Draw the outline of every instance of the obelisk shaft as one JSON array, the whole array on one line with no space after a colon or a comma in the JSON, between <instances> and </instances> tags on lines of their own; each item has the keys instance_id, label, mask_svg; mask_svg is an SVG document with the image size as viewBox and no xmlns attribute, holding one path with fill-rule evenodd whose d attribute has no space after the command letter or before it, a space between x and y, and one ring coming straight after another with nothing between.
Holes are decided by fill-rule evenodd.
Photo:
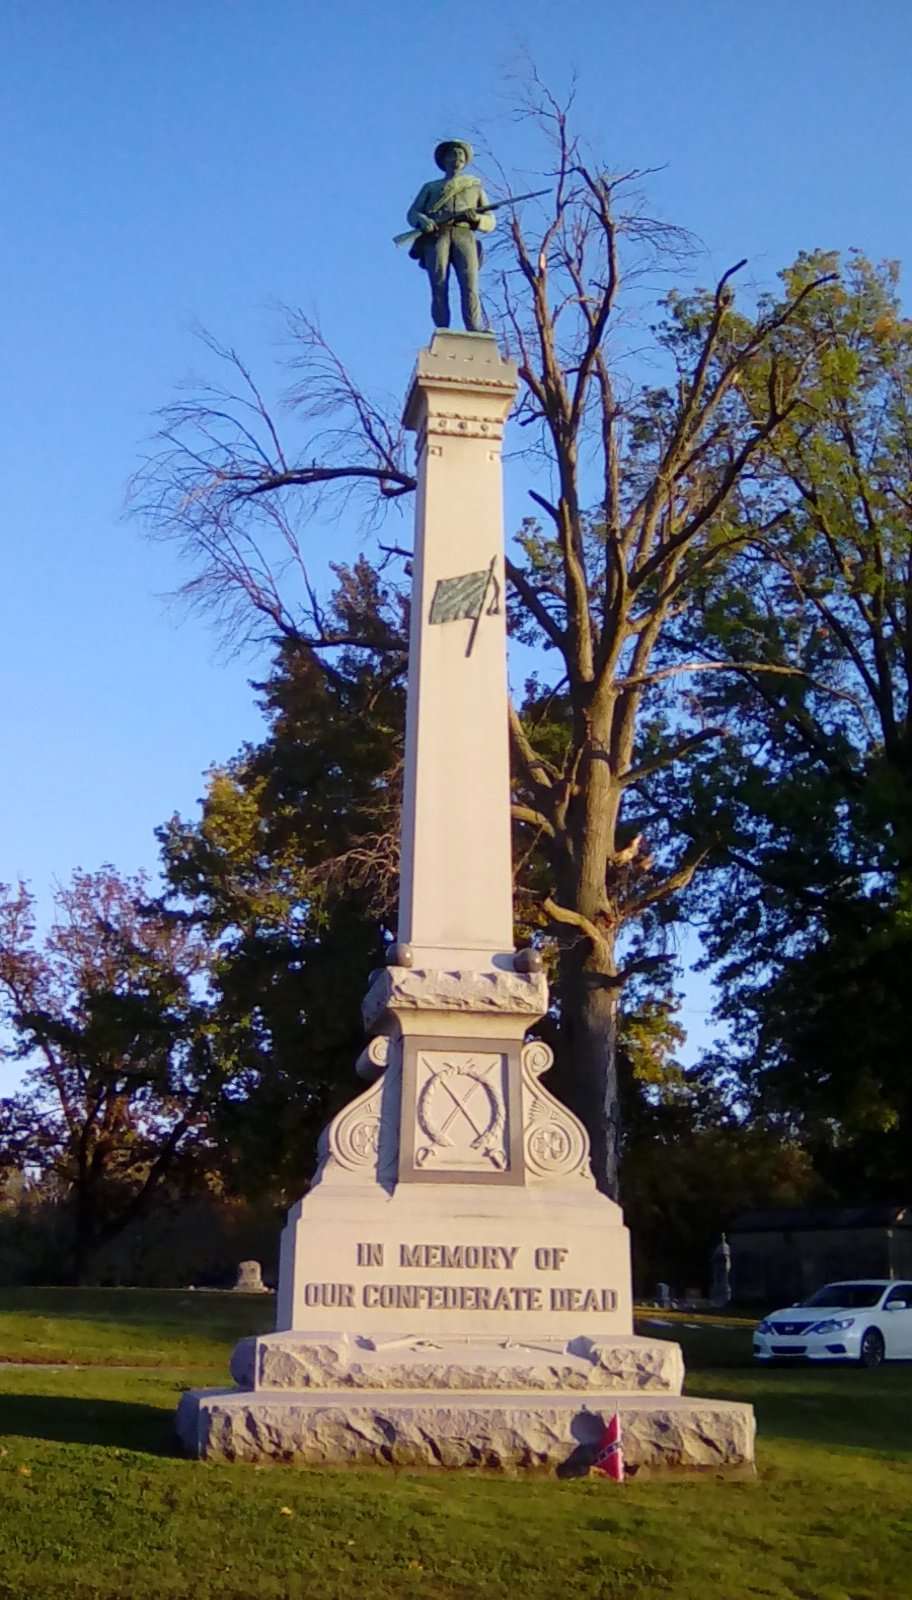
<instances>
[{"instance_id":1,"label":"obelisk shaft","mask_svg":"<svg viewBox=\"0 0 912 1600\"><path fill-rule=\"evenodd\" d=\"M411 624L398 941L411 946L415 967L482 971L513 950L508 718L501 441L504 421L516 390L516 368L502 359L493 336L436 331L429 348L421 351L406 406L404 422L418 433L419 469Z\"/></svg>"}]
</instances>

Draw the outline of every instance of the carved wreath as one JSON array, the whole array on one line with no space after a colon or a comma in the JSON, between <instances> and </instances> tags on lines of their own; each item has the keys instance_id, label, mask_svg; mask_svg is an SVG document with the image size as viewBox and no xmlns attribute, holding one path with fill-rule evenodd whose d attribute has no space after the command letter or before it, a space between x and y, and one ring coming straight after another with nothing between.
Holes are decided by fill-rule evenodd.
<instances>
[{"instance_id":1,"label":"carved wreath","mask_svg":"<svg viewBox=\"0 0 912 1600\"><path fill-rule=\"evenodd\" d=\"M454 1141L447 1136L446 1129L456 1112L460 1110L477 1133L470 1146L473 1150L485 1150L502 1134L505 1124L505 1115L502 1103L485 1074L455 1061L434 1073L423 1086L418 1099L417 1113L420 1124L430 1140L440 1148L452 1148ZM450 1093L453 1109L450 1116L435 1118L431 1115L434 1095L445 1079L458 1076L469 1079L481 1087L488 1104L488 1120L480 1132L459 1096Z\"/></svg>"}]
</instances>

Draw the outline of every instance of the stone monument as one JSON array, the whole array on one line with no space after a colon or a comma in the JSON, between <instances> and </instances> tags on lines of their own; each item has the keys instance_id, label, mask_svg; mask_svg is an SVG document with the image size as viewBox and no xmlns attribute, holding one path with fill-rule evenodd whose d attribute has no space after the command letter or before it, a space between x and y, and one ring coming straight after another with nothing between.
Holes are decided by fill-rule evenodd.
<instances>
[{"instance_id":1,"label":"stone monument","mask_svg":"<svg viewBox=\"0 0 912 1600\"><path fill-rule=\"evenodd\" d=\"M731 1302L732 1294L731 1283L732 1253L725 1233L721 1233L719 1242L713 1251L711 1260L712 1272L711 1301L715 1307L724 1308Z\"/></svg>"},{"instance_id":2,"label":"stone monument","mask_svg":"<svg viewBox=\"0 0 912 1600\"><path fill-rule=\"evenodd\" d=\"M232 1286L235 1293L268 1293L269 1291L263 1281L261 1265L258 1260L245 1260L238 1263L236 1283Z\"/></svg>"},{"instance_id":3,"label":"stone monument","mask_svg":"<svg viewBox=\"0 0 912 1600\"><path fill-rule=\"evenodd\" d=\"M388 967L372 976L363 1009L369 1040L356 1065L368 1087L324 1130L315 1185L292 1209L282 1236L276 1333L243 1341L231 1361L238 1388L190 1393L182 1400L177 1426L187 1451L211 1459L585 1469L610 1415L620 1412L628 1468L751 1466L754 1418L748 1405L680 1398L684 1364L677 1344L633 1336L628 1234L619 1207L594 1188L584 1127L543 1085L552 1052L527 1034L548 1007L547 985L534 952L513 950L501 440L517 377L489 334L438 332L420 354L405 406L405 424L416 433L419 477L412 597L399 929Z\"/></svg>"}]
</instances>

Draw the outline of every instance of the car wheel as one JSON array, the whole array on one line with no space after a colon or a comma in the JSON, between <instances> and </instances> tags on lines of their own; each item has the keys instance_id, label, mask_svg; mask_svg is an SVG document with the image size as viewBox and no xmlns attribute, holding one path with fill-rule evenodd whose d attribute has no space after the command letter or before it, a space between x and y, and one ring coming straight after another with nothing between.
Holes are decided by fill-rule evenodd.
<instances>
[{"instance_id":1,"label":"car wheel","mask_svg":"<svg viewBox=\"0 0 912 1600\"><path fill-rule=\"evenodd\" d=\"M869 1328L863 1335L860 1346L859 1363L864 1367L870 1369L878 1367L885 1359L885 1347L884 1340L880 1332L875 1328Z\"/></svg>"}]
</instances>

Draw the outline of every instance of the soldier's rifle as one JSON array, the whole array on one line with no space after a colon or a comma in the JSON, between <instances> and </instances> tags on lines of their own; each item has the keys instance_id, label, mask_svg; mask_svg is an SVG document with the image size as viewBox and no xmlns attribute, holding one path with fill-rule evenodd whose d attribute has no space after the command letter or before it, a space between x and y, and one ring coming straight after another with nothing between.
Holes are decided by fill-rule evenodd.
<instances>
[{"instance_id":1,"label":"soldier's rifle","mask_svg":"<svg viewBox=\"0 0 912 1600\"><path fill-rule=\"evenodd\" d=\"M493 202L457 211L436 220L434 232L440 227L453 225L467 220L470 215L481 215L496 211L501 208L534 198L539 198L551 191L543 190L512 196ZM412 246L421 239L433 237L433 233L419 229L412 229L394 236L393 243L398 247Z\"/></svg>"}]
</instances>

